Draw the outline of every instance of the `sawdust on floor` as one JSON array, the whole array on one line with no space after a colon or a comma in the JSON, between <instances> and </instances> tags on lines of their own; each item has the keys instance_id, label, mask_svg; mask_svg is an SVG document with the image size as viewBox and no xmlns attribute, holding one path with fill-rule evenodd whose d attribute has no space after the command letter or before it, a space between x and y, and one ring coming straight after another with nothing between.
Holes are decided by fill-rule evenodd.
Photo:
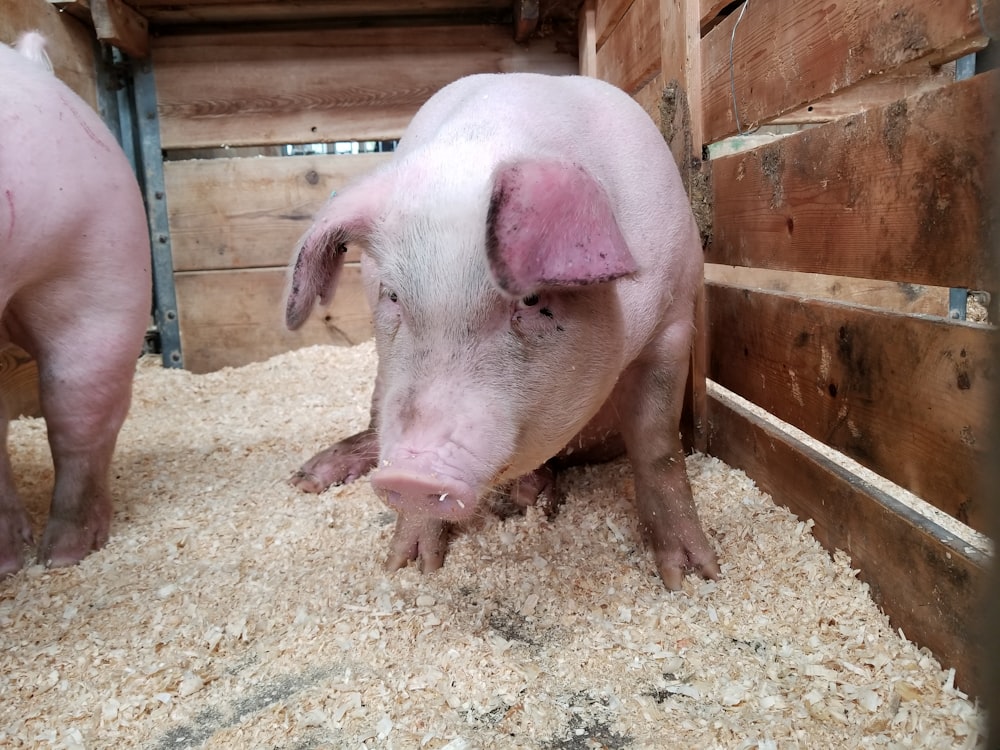
<instances>
[{"instance_id":1,"label":"sawdust on floor","mask_svg":"<svg viewBox=\"0 0 1000 750\"><path fill-rule=\"evenodd\" d=\"M702 518L720 554L724 576L716 583L689 577L681 594L664 591L636 534L630 469L625 461L565 473L566 503L552 522L531 508L524 518L483 520L481 527L454 540L444 569L426 576L411 568L389 575L381 567L394 519L364 481L315 496L298 493L284 481L314 451L365 425L375 361L373 345L305 349L245 367L201 375L161 369L152 357L140 361L130 419L121 433L112 475L116 509L110 544L75 568L51 571L35 565L0 584L0 746L16 748L449 748L658 748L667 743L694 748L973 748L981 745L985 718L929 653L906 641L874 606L845 555L829 556L810 535L810 526L773 504L746 476L707 456L689 457L689 471ZM52 481L43 421L26 419L11 424L10 449L20 487L40 529Z\"/></svg>"}]
</instances>

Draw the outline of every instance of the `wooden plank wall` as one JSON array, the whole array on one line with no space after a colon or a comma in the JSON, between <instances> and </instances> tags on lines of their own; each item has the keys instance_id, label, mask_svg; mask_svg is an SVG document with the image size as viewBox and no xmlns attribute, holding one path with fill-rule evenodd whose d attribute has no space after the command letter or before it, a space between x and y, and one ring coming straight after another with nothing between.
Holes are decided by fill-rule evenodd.
<instances>
[{"instance_id":1,"label":"wooden plank wall","mask_svg":"<svg viewBox=\"0 0 1000 750\"><path fill-rule=\"evenodd\" d=\"M953 60L988 43L974 3L899 0L889 3L776 0L749 4L744 15L723 0L596 0L596 71L631 93L660 125L680 164L696 211L705 210L707 320L703 326L707 377L983 532L997 495L984 485L992 419L988 396L997 376L990 357L998 345L995 325L950 321L945 304L949 286L1000 293L991 196L996 124L991 116L1000 78L993 72L955 83ZM970 690L978 687L978 651L970 628L986 558L916 512L911 512L712 387L707 398L707 450L746 472L783 504L816 522L816 536L829 547L847 548L878 602L910 638L930 647ZM778 136L739 138L739 150L714 146L737 134L733 91L741 127L782 133ZM1000 13L997 0L984 0L983 13L989 19ZM702 161L705 146L719 157Z\"/></svg>"},{"instance_id":2,"label":"wooden plank wall","mask_svg":"<svg viewBox=\"0 0 1000 750\"><path fill-rule=\"evenodd\" d=\"M282 303L286 267L297 240L330 193L387 158L385 154L250 157L170 160L190 149L396 139L419 106L442 86L463 75L482 72L533 71L565 74L577 72L577 60L543 39L516 45L507 26L449 26L445 25L167 36L153 40L153 55L163 147L169 157L164 166L184 366L200 373L263 359L286 350L317 343L352 344L370 336L370 322L354 257L329 308L317 310L301 331L289 332L284 328Z\"/></svg>"},{"instance_id":3,"label":"wooden plank wall","mask_svg":"<svg viewBox=\"0 0 1000 750\"><path fill-rule=\"evenodd\" d=\"M47 51L56 75L93 107L97 109L95 52L92 32L84 27L77 19L61 14L45 0L0 0L0 43L13 44L22 33L32 30L39 30L48 38ZM12 418L22 415L36 416L40 414L37 393L37 364L18 347L0 344L0 415Z\"/></svg>"}]
</instances>

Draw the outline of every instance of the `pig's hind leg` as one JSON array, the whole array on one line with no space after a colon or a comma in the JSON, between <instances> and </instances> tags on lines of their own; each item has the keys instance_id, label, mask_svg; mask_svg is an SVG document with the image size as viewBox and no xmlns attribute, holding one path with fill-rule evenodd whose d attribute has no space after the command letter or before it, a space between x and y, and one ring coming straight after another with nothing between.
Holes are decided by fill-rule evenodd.
<instances>
[{"instance_id":1,"label":"pig's hind leg","mask_svg":"<svg viewBox=\"0 0 1000 750\"><path fill-rule=\"evenodd\" d=\"M23 567L25 546L33 543L30 521L14 485L12 471L6 447L7 425L2 394L0 394L0 578L15 573Z\"/></svg>"},{"instance_id":2,"label":"pig's hind leg","mask_svg":"<svg viewBox=\"0 0 1000 750\"><path fill-rule=\"evenodd\" d=\"M132 393L132 381L139 352L138 338L134 349L127 343L135 337L125 336L111 341L90 335L90 331L78 329L49 342L38 352L39 374L39 394L55 471L55 483L49 515L38 549L38 561L53 567L72 565L107 542L111 524L112 508L108 477L119 431L127 415ZM92 322L87 328L99 329L104 326Z\"/></svg>"},{"instance_id":3,"label":"pig's hind leg","mask_svg":"<svg viewBox=\"0 0 1000 750\"><path fill-rule=\"evenodd\" d=\"M54 568L76 564L89 553L104 546L110 532L112 508L108 477L116 442L131 399L132 379L139 350L117 353L100 346L78 331L81 335L52 342L39 352L39 394L55 471L55 481L49 515L38 549L38 561Z\"/></svg>"}]
</instances>

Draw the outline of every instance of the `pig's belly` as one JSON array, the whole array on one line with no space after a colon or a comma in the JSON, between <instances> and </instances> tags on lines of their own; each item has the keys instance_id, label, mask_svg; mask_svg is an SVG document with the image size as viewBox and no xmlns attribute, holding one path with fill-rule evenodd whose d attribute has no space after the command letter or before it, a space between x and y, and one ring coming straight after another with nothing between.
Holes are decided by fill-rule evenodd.
<instances>
[{"instance_id":1,"label":"pig's belly","mask_svg":"<svg viewBox=\"0 0 1000 750\"><path fill-rule=\"evenodd\" d=\"M563 467L589 463L599 463L611 460L624 454L625 448L620 432L619 420L613 399L609 399L587 424L553 459L557 466Z\"/></svg>"}]
</instances>

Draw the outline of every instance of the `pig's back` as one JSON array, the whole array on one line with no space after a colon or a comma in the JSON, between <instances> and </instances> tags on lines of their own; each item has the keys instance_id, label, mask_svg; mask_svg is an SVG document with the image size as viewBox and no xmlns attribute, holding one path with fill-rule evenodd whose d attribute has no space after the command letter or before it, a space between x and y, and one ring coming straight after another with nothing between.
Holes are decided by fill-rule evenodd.
<instances>
[{"instance_id":1,"label":"pig's back","mask_svg":"<svg viewBox=\"0 0 1000 750\"><path fill-rule=\"evenodd\" d=\"M148 237L142 200L131 167L111 133L93 110L53 74L11 48L0 44L0 174L4 175L0 203L0 248L5 268L0 291L21 288L37 280L60 274L128 275L137 265L136 277L140 282L148 264Z\"/></svg>"}]
</instances>

